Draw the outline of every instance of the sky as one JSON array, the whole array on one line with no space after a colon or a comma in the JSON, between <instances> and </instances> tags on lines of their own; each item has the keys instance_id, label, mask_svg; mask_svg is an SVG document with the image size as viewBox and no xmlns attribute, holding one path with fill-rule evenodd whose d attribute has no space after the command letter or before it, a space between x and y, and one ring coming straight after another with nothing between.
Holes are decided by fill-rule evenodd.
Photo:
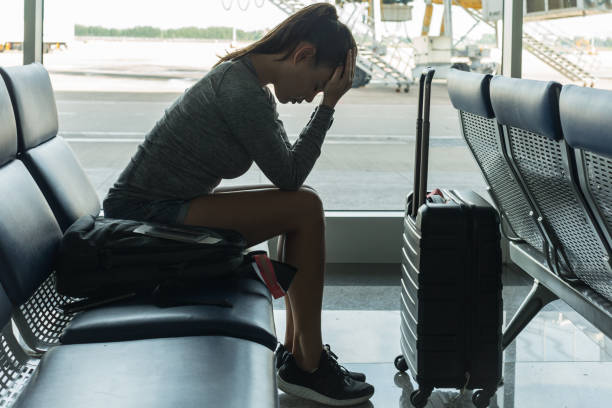
<instances>
[{"instance_id":1,"label":"sky","mask_svg":"<svg viewBox=\"0 0 612 408\"><path fill-rule=\"evenodd\" d=\"M64 19L81 25L97 25L116 28L125 28L140 25L150 25L165 29L188 26L208 27L213 26L233 26L245 30L269 29L282 21L287 15L267 0L45 0L45 15L56 20ZM574 35L605 37L612 37L612 13L550 21L546 23L559 32ZM385 26L387 32L397 31L412 36L419 36L425 4L423 0L414 0L413 19L404 26L390 23ZM473 24L473 20L458 7L453 7L453 30L455 39L460 38ZM434 35L438 33L443 10L442 6L435 6L433 19L430 33ZM484 33L492 33L491 29L482 24L471 33L470 38L478 38ZM23 0L0 0L2 4L6 2L23 4Z\"/></svg>"}]
</instances>

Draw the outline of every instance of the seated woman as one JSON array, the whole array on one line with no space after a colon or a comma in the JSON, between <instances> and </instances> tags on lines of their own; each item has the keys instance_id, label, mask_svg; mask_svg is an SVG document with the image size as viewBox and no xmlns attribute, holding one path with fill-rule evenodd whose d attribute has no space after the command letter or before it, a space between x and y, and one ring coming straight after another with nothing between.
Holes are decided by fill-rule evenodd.
<instances>
[{"instance_id":1,"label":"seated woman","mask_svg":"<svg viewBox=\"0 0 612 408\"><path fill-rule=\"evenodd\" d=\"M240 231L251 246L279 235L279 258L299 268L285 299L287 322L285 340L276 351L279 388L290 394L332 405L353 405L367 400L374 394L374 387L366 383L364 374L350 372L338 364L329 347L322 344L321 315L325 258L324 229L324 213L321 201L314 189L302 186L318 157L337 102L350 89L355 70L356 44L349 29L339 21L334 5L320 3L305 8L291 16L257 42L223 57L212 70L174 102L150 132L105 198L103 206L108 217L226 228ZM276 97L281 103L311 101L321 90L325 95L297 140L291 145L276 110L276 102L267 84L273 84ZM235 178L245 173L254 161L273 184L215 189L222 179Z\"/></svg>"}]
</instances>

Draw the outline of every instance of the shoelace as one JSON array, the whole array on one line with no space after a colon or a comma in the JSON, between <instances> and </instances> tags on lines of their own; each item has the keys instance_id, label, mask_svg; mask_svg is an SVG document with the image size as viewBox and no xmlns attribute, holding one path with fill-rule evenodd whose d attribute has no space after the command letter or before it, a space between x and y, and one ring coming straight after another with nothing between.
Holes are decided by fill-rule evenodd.
<instances>
[{"instance_id":1,"label":"shoelace","mask_svg":"<svg viewBox=\"0 0 612 408\"><path fill-rule=\"evenodd\" d=\"M275 351L275 355L277 368L280 368L285 362L288 358L290 354L287 349L286 349L282 343L278 343L277 349Z\"/></svg>"},{"instance_id":2,"label":"shoelace","mask_svg":"<svg viewBox=\"0 0 612 408\"><path fill-rule=\"evenodd\" d=\"M340 373L341 373L348 377L350 373L348 369L341 365L337 362L338 358L336 354L332 352L330 347L329 344L325 344L324 347L326 351L331 358L329 360L333 364L331 364L334 369Z\"/></svg>"}]
</instances>

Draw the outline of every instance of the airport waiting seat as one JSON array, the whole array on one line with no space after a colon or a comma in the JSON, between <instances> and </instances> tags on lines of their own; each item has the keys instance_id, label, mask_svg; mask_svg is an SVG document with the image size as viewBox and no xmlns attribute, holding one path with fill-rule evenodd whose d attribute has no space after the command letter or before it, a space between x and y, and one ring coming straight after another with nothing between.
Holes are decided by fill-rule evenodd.
<instances>
[{"instance_id":1,"label":"airport waiting seat","mask_svg":"<svg viewBox=\"0 0 612 408\"><path fill-rule=\"evenodd\" d=\"M523 238L525 242L510 238L510 256L515 263L534 278L533 288L505 329L502 342L503 348L507 347L537 313L548 303L557 299L561 299L571 306L593 324L609 336L612 336L612 303L580 281L566 279L559 276L558 271L551 267L550 257L534 246L527 232L535 230L532 223L526 230L524 222L530 207L535 214L540 214L539 208L524 194L524 203L511 202L522 198L518 191L527 190L518 176L507 152L507 144L503 129L495 119L487 86L488 77L478 74L451 70L448 82L449 96L453 104L459 111L463 135L478 164L490 188L489 191L501 212L506 212L505 208L521 208L517 212L504 215L518 237ZM551 251L557 252L552 240L547 237L542 241L545 250L547 242L551 247ZM601 169L601 177L609 179L611 170ZM544 233L543 219L540 218L538 224Z\"/></svg>"},{"instance_id":2,"label":"airport waiting seat","mask_svg":"<svg viewBox=\"0 0 612 408\"><path fill-rule=\"evenodd\" d=\"M515 242L525 242L529 245L545 259L548 259L549 245L542 226L537 222L540 213L533 203L529 202L523 187L519 184L518 179L508 159L502 135L503 131L496 120L491 103L489 91L491 76L454 69L450 69L448 76L448 93L452 104L458 111L462 134L486 181L489 193L502 218L502 231L504 231L504 220L512 230L512 234L504 233L509 240ZM531 291L504 330L502 344L505 349L545 305L559 298L534 278L534 283Z\"/></svg>"},{"instance_id":3,"label":"airport waiting seat","mask_svg":"<svg viewBox=\"0 0 612 408\"><path fill-rule=\"evenodd\" d=\"M612 101L612 91L580 87L573 85L565 85L562 90L560 96L560 116L564 136L568 144L574 149L576 164L581 190L594 213L600 228L607 240L608 249L612 247L612 117L611 113Z\"/></svg>"},{"instance_id":4,"label":"airport waiting seat","mask_svg":"<svg viewBox=\"0 0 612 408\"><path fill-rule=\"evenodd\" d=\"M541 210L544 223L550 226L555 238L554 244L573 273L582 281L608 300L612 300L612 269L606 259L610 255L602 235L578 187L575 163L571 149L563 139L559 114L559 95L561 88L559 83L519 79L497 76L492 79L490 87L491 101L497 121L503 126L507 150L511 161L528 193Z\"/></svg>"},{"instance_id":5,"label":"airport waiting seat","mask_svg":"<svg viewBox=\"0 0 612 408\"><path fill-rule=\"evenodd\" d=\"M6 150L6 162L11 162L0 176L0 196L12 198L0 202L0 279L16 309L13 316L25 342L33 349L43 351L58 343L73 343L115 341L148 338L205 335L228 335L258 342L273 350L277 344L273 319L271 297L262 282L247 279L211 282L198 293L205 300L218 299L220 303L230 303L230 308L211 305L186 305L164 308L159 308L146 299L126 302L79 313L75 316L63 314L57 306L72 300L59 295L55 290L53 266L62 233L46 199L21 160L17 160L17 146L16 121L12 114L11 103L2 81L0 81L0 105L3 120L0 147ZM32 99L37 95L30 91ZM51 153L45 151L43 156Z\"/></svg>"},{"instance_id":6,"label":"airport waiting seat","mask_svg":"<svg viewBox=\"0 0 612 408\"><path fill-rule=\"evenodd\" d=\"M212 406L265 408L278 406L272 351L268 345L232 336L193 334L187 337L165 337L166 332L158 333L161 338L81 344L58 345L55 334L47 327L41 327L41 334L48 336L48 349L43 353L23 348L14 335L10 312L27 300L51 271L61 232L50 207L22 161L17 160L16 124L7 90L0 80L0 196L5 197L0 203L0 310L0 342L0 405L22 407L128 407L141 406L166 408ZM32 319L39 321L46 310L32 310ZM231 323L231 315L218 323ZM204 317L211 312L201 309Z\"/></svg>"},{"instance_id":7,"label":"airport waiting seat","mask_svg":"<svg viewBox=\"0 0 612 408\"><path fill-rule=\"evenodd\" d=\"M196 407L269 408L278 406L272 351L260 344L242 339L223 336L199 336L94 344L64 345L54 347L39 359L31 357L21 348L12 331L11 322L11 302L0 284L0 343L0 407L47 408L62 407L81 408L112 407L116 408L151 407L163 408Z\"/></svg>"},{"instance_id":8,"label":"airport waiting seat","mask_svg":"<svg viewBox=\"0 0 612 408\"><path fill-rule=\"evenodd\" d=\"M223 336L199 336L143 340L96 344L61 345L52 348L39 359L28 356L19 346L11 330L11 303L0 285L0 324L3 328L0 337L3 346L0 351L0 405L6 407L39 408L104 408L108 407L121 408L146 407L151 408L204 407L253 408L278 407L278 403L272 351L260 344L242 339Z\"/></svg>"},{"instance_id":9,"label":"airport waiting seat","mask_svg":"<svg viewBox=\"0 0 612 408\"><path fill-rule=\"evenodd\" d=\"M0 406L10 406L21 392L27 382L38 365L38 360L29 357L19 346L13 334L11 324L11 313L13 307L3 287L0 284L0 342L2 346L0 350L0 386L2 390L0 394ZM5 173L12 174L15 166L20 166L14 164L17 151L16 125L7 90L0 80L0 177L5 177ZM2 202L10 200L10 196L3 195ZM0 234L3 228L3 222L0 222Z\"/></svg>"},{"instance_id":10,"label":"airport waiting seat","mask_svg":"<svg viewBox=\"0 0 612 408\"><path fill-rule=\"evenodd\" d=\"M98 215L101 207L96 193L69 146L62 138L58 137L58 117L55 99L48 74L41 64L31 64L26 66L0 68L0 74L3 78L9 91L15 114L18 132L18 153L39 186L57 218L62 233L79 217L87 214Z\"/></svg>"},{"instance_id":11,"label":"airport waiting seat","mask_svg":"<svg viewBox=\"0 0 612 408\"><path fill-rule=\"evenodd\" d=\"M22 162L17 159L17 135L16 124L10 99L3 81L0 81L0 139L1 158L0 164L0 196L5 197L0 203L0 279L12 303L17 307L25 303L44 280L43 274L51 272L61 236L61 231L44 197ZM37 316L40 322L53 321L54 325L63 326L70 320L70 316L64 316L48 307L51 316ZM43 324L42 331L47 339L56 335ZM58 297L57 302L61 303L67 299ZM32 308L36 309L38 305L34 304ZM42 287L43 292L48 288Z\"/></svg>"},{"instance_id":12,"label":"airport waiting seat","mask_svg":"<svg viewBox=\"0 0 612 408\"><path fill-rule=\"evenodd\" d=\"M278 398L273 363L273 352L259 344L242 339L220 336L205 336L141 340L98 344L63 345L53 348L44 355L34 375L17 400L14 408L132 408L136 407L159 408L188 408L211 407L238 408L278 408Z\"/></svg>"},{"instance_id":13,"label":"airport waiting seat","mask_svg":"<svg viewBox=\"0 0 612 408\"><path fill-rule=\"evenodd\" d=\"M537 217L528 202L507 160L499 126L495 118L490 100L489 91L491 76L451 69L448 75L448 93L452 104L458 110L462 134L484 177L488 186L488 190L501 216L507 223L512 230L512 234L506 234L511 239L519 239L525 241L541 252L546 252L546 247L541 230L537 223Z\"/></svg>"},{"instance_id":14,"label":"airport waiting seat","mask_svg":"<svg viewBox=\"0 0 612 408\"><path fill-rule=\"evenodd\" d=\"M0 284L0 343L0 407L47 408L63 407L80 408L112 407L116 408L151 407L157 408L196 407L267 408L278 406L272 351L258 343L226 336L200 336L143 340L100 344L63 345L52 348L40 359L31 357L22 350L13 334L11 326L11 302Z\"/></svg>"}]
</instances>

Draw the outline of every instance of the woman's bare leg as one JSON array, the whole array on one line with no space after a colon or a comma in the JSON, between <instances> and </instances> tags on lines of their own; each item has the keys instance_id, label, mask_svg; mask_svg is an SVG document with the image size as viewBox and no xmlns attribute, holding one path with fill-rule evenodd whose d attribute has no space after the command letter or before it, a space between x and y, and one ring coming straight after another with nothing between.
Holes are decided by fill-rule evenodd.
<instances>
[{"instance_id":1,"label":"woman's bare leg","mask_svg":"<svg viewBox=\"0 0 612 408\"><path fill-rule=\"evenodd\" d=\"M293 352L294 333L293 314L289 297L289 294L284 298L286 309L286 325L284 346L289 352ZM277 250L277 254L278 260L282 262L286 262L285 253L285 236L284 234L279 237L278 241Z\"/></svg>"},{"instance_id":2,"label":"woman's bare leg","mask_svg":"<svg viewBox=\"0 0 612 408\"><path fill-rule=\"evenodd\" d=\"M225 191L205 196L192 200L185 220L186 224L234 229L240 231L245 237L249 245L257 244L278 235L285 235L284 255L287 262L296 266L298 270L289 291L289 304L291 311L293 326L293 342L291 350L299 366L306 370L311 371L317 368L322 348L321 331L321 314L324 268L324 214L320 199L311 189L303 188L294 192L283 191L273 188L259 188L245 191Z\"/></svg>"},{"instance_id":3,"label":"woman's bare leg","mask_svg":"<svg viewBox=\"0 0 612 408\"><path fill-rule=\"evenodd\" d=\"M288 293L284 298L286 310L286 322L285 339L283 345L289 352L293 352L294 333L293 314ZM270 189L279 190L273 185L266 184L268 185L244 185L223 187L219 187L214 190L215 194L242 191L263 190ZM286 262L285 253L285 244L286 238L284 234L279 236L277 246L277 259L282 262ZM301 189L308 189L316 193L315 189L304 184Z\"/></svg>"},{"instance_id":4,"label":"woman's bare leg","mask_svg":"<svg viewBox=\"0 0 612 408\"><path fill-rule=\"evenodd\" d=\"M289 352L293 353L293 344L295 340L294 333L293 313L290 300L290 296L288 295L284 298L286 309L286 325L284 346ZM286 237L284 234L279 236L277 247L277 254L278 260L282 262L286 262L285 251L285 247ZM306 185L301 188L309 189L316 193L314 189Z\"/></svg>"}]
</instances>

